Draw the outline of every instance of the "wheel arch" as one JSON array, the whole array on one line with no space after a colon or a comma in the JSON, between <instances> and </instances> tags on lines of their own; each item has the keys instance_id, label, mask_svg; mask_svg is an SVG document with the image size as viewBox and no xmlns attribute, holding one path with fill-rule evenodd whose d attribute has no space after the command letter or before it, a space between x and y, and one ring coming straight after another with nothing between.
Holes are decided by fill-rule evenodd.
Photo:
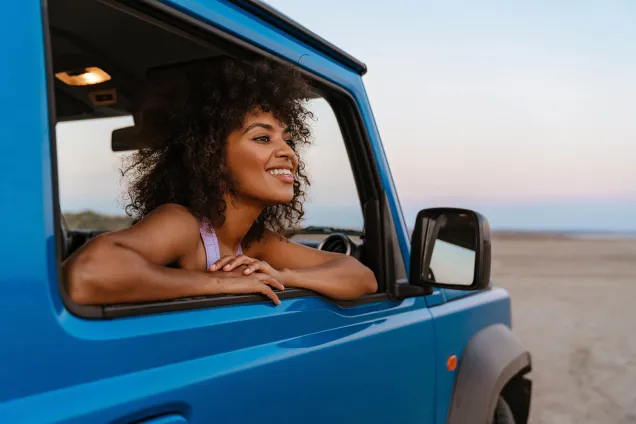
<instances>
[{"instance_id":1,"label":"wheel arch","mask_svg":"<svg viewBox=\"0 0 636 424\"><path fill-rule=\"evenodd\" d=\"M511 407L519 424L525 423L527 419L530 401L530 381L524 377L532 368L530 353L524 347L508 327L502 324L494 324L479 331L468 342L462 354L457 371L447 422L449 424L457 424L470 422L491 423L498 396L502 394Z\"/></svg>"}]
</instances>

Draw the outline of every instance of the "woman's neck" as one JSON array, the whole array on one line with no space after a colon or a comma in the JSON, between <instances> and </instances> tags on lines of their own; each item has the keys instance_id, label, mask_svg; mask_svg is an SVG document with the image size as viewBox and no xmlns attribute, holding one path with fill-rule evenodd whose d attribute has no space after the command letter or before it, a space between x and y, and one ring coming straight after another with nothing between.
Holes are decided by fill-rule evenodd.
<instances>
[{"instance_id":1,"label":"woman's neck","mask_svg":"<svg viewBox=\"0 0 636 424\"><path fill-rule=\"evenodd\" d=\"M236 252L250 229L263 210L263 207L247 203L234 198L225 198L226 208L224 215L225 219L223 225L215 230L220 243L229 248L232 252Z\"/></svg>"}]
</instances>

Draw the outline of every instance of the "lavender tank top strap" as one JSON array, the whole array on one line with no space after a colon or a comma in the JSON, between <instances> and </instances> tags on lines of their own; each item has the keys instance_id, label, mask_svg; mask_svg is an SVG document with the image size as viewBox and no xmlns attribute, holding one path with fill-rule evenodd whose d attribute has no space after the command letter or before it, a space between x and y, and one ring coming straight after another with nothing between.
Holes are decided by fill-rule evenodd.
<instances>
[{"instance_id":1,"label":"lavender tank top strap","mask_svg":"<svg viewBox=\"0 0 636 424\"><path fill-rule=\"evenodd\" d=\"M221 256L219 244L218 239L214 230L211 225L206 225L203 221L200 224L200 232L203 243L205 248L206 256L206 270L214 263L219 260ZM242 249L240 246L236 255L242 255Z\"/></svg>"}]
</instances>

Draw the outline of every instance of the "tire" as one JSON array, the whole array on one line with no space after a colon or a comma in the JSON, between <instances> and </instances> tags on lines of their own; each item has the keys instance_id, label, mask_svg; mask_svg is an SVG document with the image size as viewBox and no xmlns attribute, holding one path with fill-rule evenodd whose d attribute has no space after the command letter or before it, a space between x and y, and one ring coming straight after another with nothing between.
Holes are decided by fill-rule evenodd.
<instances>
[{"instance_id":1,"label":"tire","mask_svg":"<svg viewBox=\"0 0 636 424\"><path fill-rule=\"evenodd\" d=\"M514 416L510 407L503 397L499 396L496 406L493 419L493 424L516 424Z\"/></svg>"}]
</instances>

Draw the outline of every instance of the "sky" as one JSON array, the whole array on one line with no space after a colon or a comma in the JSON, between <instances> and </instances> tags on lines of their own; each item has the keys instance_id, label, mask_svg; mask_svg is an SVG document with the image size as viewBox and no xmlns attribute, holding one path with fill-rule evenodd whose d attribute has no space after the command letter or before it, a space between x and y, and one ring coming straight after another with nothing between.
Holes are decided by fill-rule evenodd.
<instances>
[{"instance_id":1,"label":"sky","mask_svg":"<svg viewBox=\"0 0 636 424\"><path fill-rule=\"evenodd\" d=\"M420 1L362 2L267 0L269 4L366 63L369 69L365 83L408 223L420 208L442 205L467 206L485 213L495 228L505 228L636 231L636 54L636 1L531 2L489 1Z\"/></svg>"},{"instance_id":2,"label":"sky","mask_svg":"<svg viewBox=\"0 0 636 424\"><path fill-rule=\"evenodd\" d=\"M636 24L636 1L549 2L437 1L396 0L387 2L268 0L269 4L366 63L370 71L363 77L409 227L419 209L437 206L469 207L485 214L494 229L636 231ZM130 124L125 120L106 120L98 124L76 123L58 125L58 137L62 206L72 211L89 207L108 212L115 211L112 198L122 189L112 176L120 159L108 150L111 129ZM316 177L310 191L309 224L354 226L362 221L350 175L346 175L347 164L326 165L330 157L342 157L316 145L311 168ZM316 140L338 141L337 125L324 105L317 105L320 111ZM88 137L94 138L103 132L100 150L81 142Z\"/></svg>"}]
</instances>

